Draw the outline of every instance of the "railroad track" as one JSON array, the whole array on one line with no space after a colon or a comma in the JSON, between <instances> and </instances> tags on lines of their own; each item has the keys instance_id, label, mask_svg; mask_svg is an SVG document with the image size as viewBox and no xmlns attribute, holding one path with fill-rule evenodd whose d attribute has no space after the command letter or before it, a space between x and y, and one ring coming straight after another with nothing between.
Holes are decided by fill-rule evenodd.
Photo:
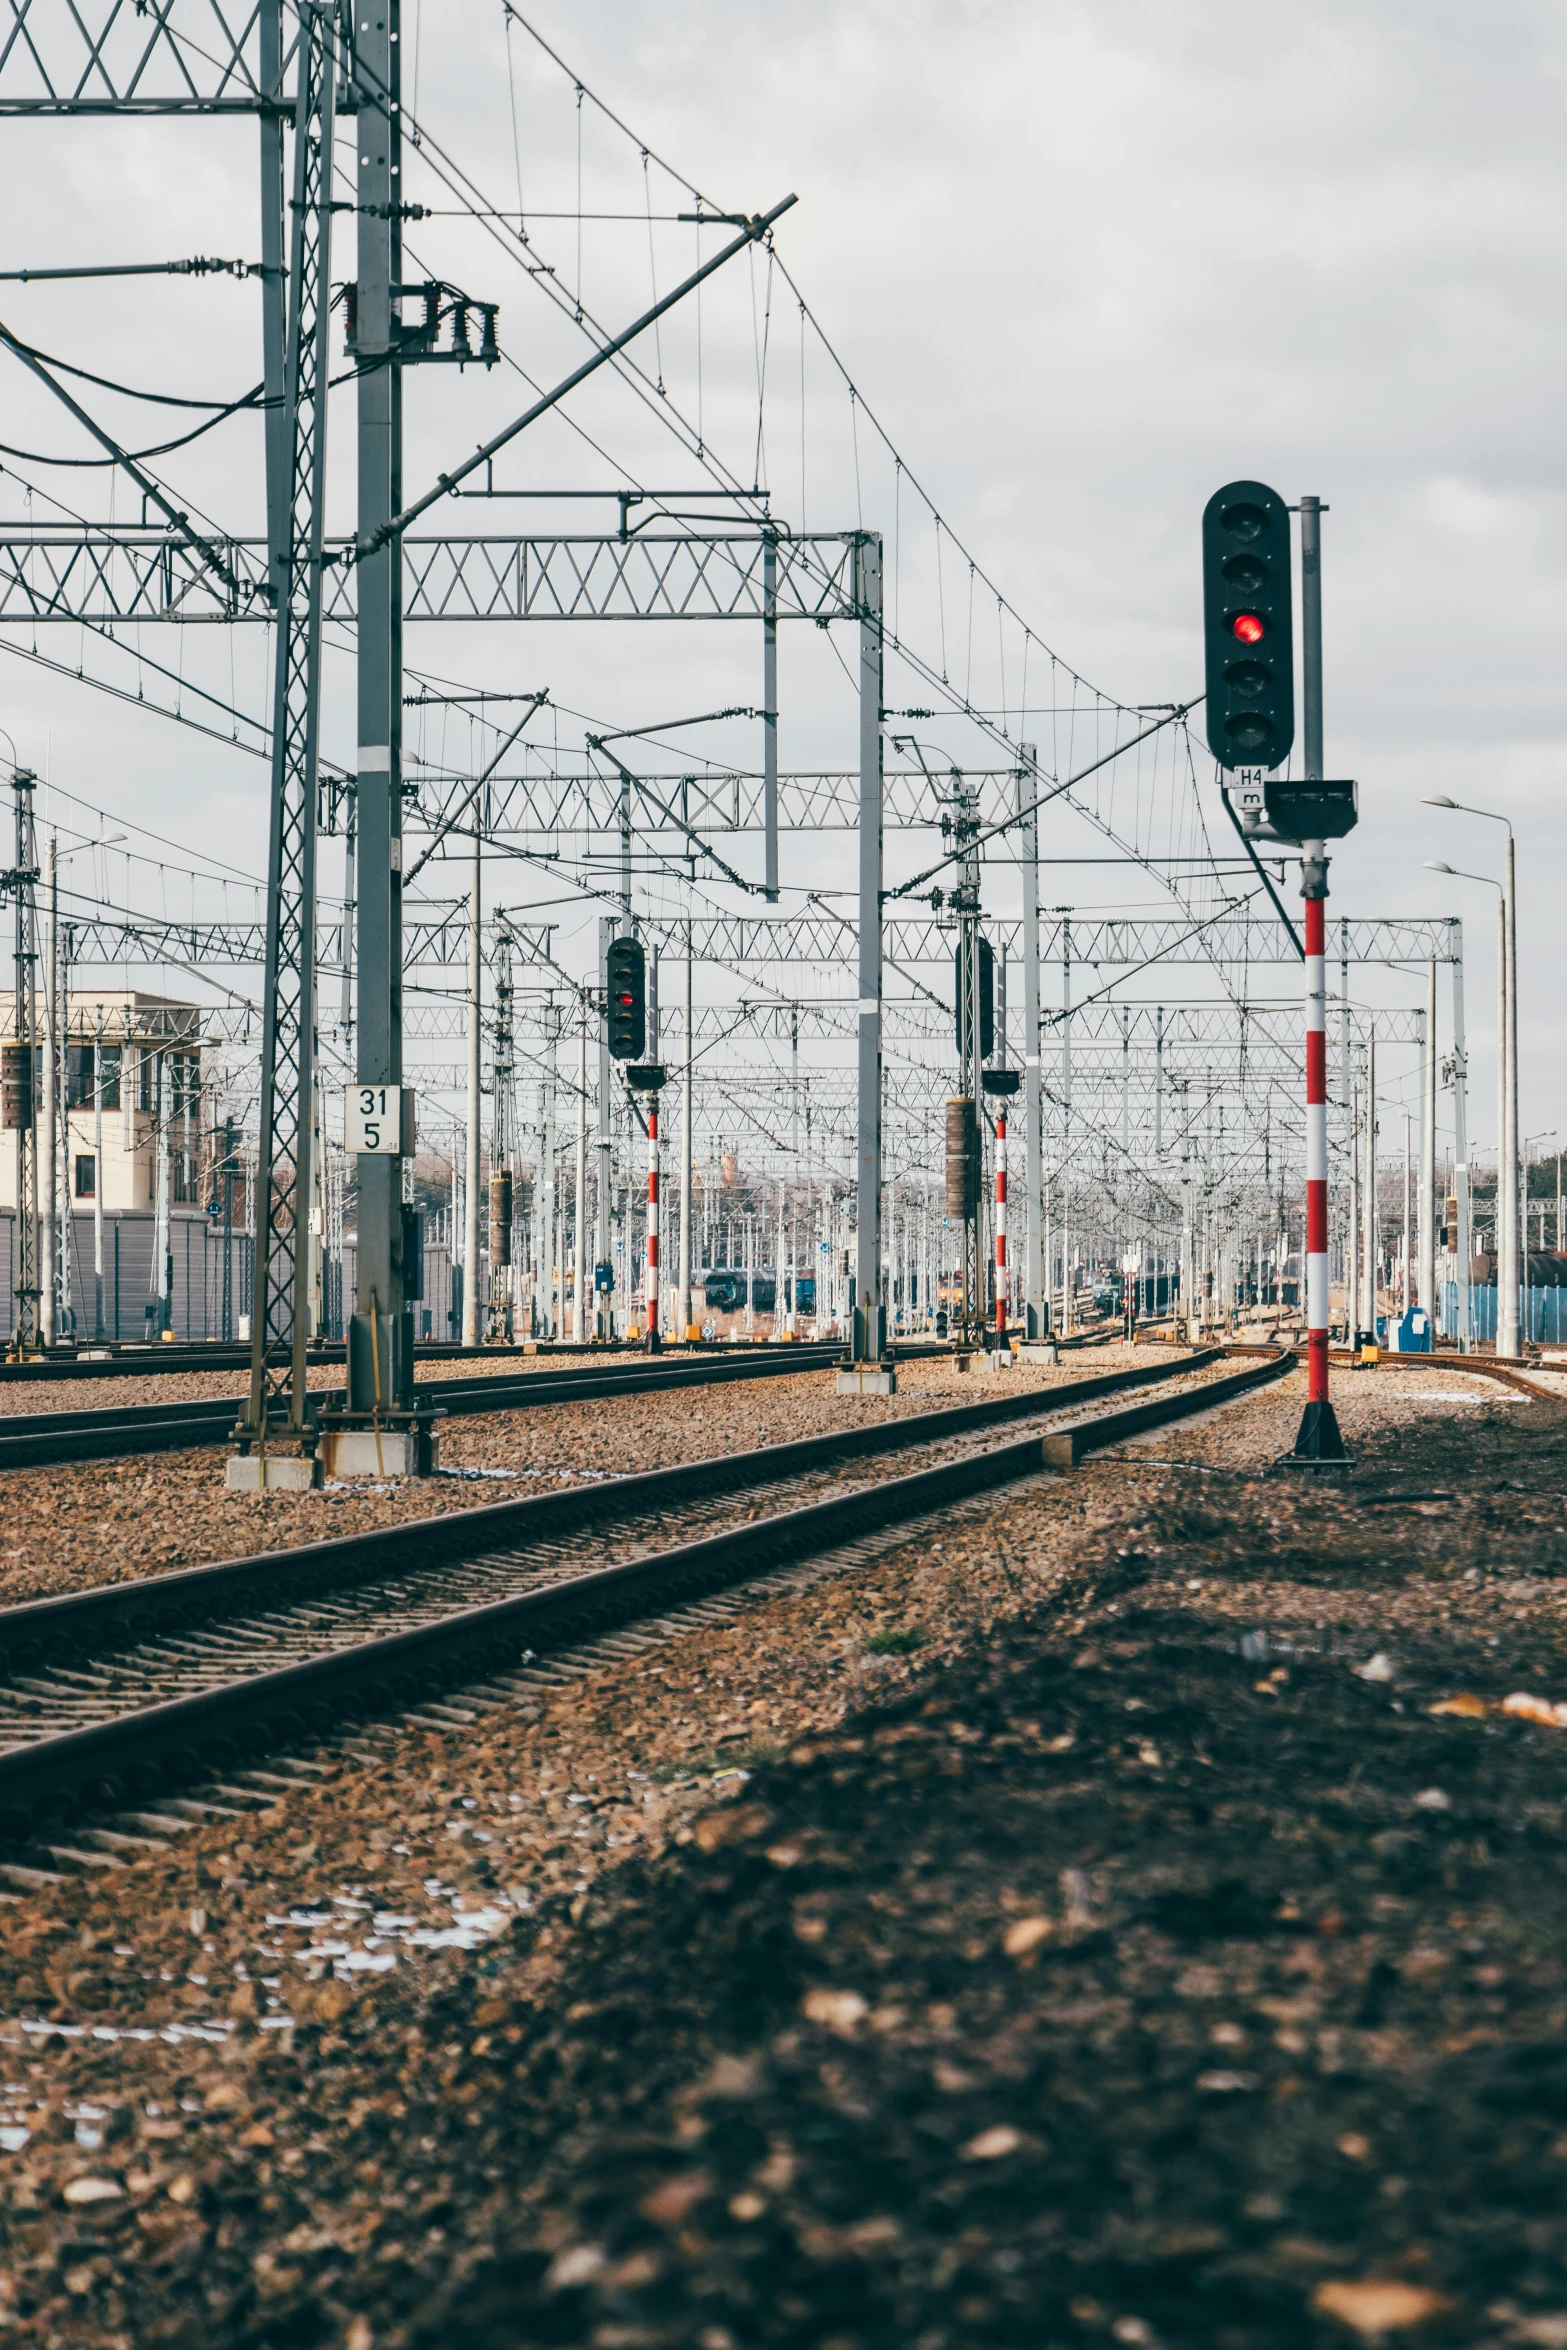
<instances>
[{"instance_id":1,"label":"railroad track","mask_svg":"<svg viewBox=\"0 0 1567 2350\"><path fill-rule=\"evenodd\" d=\"M1559 1400L1558 1391L1530 1382L1529 1372L1549 1372L1552 1366L1519 1357L1494 1358L1439 1350L1423 1354L1382 1352L1376 1368L1397 1373L1431 1376L1447 1373L1479 1377L1539 1400ZM1225 1355L1236 1358L1259 1357L1276 1352L1275 1348L1260 1343L1228 1341L1224 1345ZM1339 1371L1354 1374L1360 1367L1352 1349L1334 1346L1330 1351L1331 1364Z\"/></svg>"},{"instance_id":2,"label":"railroad track","mask_svg":"<svg viewBox=\"0 0 1567 2350\"><path fill-rule=\"evenodd\" d=\"M249 1372L250 1344L206 1341L161 1345L109 1342L102 1347L89 1345L81 1352L54 1352L21 1360L0 1359L0 1386L215 1372ZM593 1364L617 1360L646 1360L645 1354L618 1341L613 1345L561 1340L542 1340L504 1346L431 1341L417 1343L414 1360L419 1364L538 1357ZM834 1343L826 1340L780 1342L769 1339L734 1342L715 1340L680 1348L681 1355L730 1353L738 1345L767 1349L779 1344L814 1347ZM945 1341L908 1339L897 1342L894 1350L899 1361L952 1351ZM342 1341L311 1343L306 1360L311 1367L330 1367L345 1361Z\"/></svg>"},{"instance_id":3,"label":"railroad track","mask_svg":"<svg viewBox=\"0 0 1567 2350\"><path fill-rule=\"evenodd\" d=\"M248 1371L251 1355L249 1343L214 1341L159 1343L88 1342L81 1350L52 1351L20 1360L0 1359L0 1385L165 1375L209 1371ZM495 1347L421 1341L415 1351L418 1362L454 1360L495 1355ZM342 1341L312 1342L306 1358L311 1365L341 1363L346 1353ZM540 1342L539 1352L577 1352L571 1343Z\"/></svg>"},{"instance_id":4,"label":"railroad track","mask_svg":"<svg viewBox=\"0 0 1567 2350\"><path fill-rule=\"evenodd\" d=\"M452 1417L517 1409L803 1373L829 1367L844 1359L843 1346L833 1342L773 1348L740 1348L696 1356L612 1357L544 1371L522 1371L510 1377L499 1373L419 1382L419 1401L435 1404ZM241 1398L228 1396L60 1412L0 1415L0 1470L224 1444L232 1437ZM340 1392L322 1389L318 1398L323 1409L342 1400Z\"/></svg>"},{"instance_id":5,"label":"railroad track","mask_svg":"<svg viewBox=\"0 0 1567 2350\"><path fill-rule=\"evenodd\" d=\"M316 1740L358 1715L438 1708L454 1683L490 1702L517 1701L542 1655L800 1563L1121 1441L1145 1429L1238 1399L1290 1367L1289 1358L1202 1379L1222 1358L1218 1352L1004 1396L782 1445L154 1578L98 1588L0 1610L0 1838L15 1857L0 1863L0 1884L20 1893L51 1871L111 1866L195 1816L275 1800L276 1777L251 1767L258 1756ZM982 1441L994 1428L1029 1420L1048 1424L999 1446ZM1085 1419L1082 1407L1142 1389L1163 1391ZM922 1455L912 1473L884 1474L889 1454ZM62 1824L83 1813L109 1821L66 1838ZM866 1468L846 1489L841 1477L856 1461Z\"/></svg>"}]
</instances>

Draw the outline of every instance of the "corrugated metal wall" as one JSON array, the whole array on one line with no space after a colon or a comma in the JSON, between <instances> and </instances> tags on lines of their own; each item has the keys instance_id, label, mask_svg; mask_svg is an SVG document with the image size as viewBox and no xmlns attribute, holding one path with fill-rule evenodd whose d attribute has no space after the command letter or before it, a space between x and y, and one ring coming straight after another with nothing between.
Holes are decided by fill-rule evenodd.
<instances>
[{"instance_id":1,"label":"corrugated metal wall","mask_svg":"<svg viewBox=\"0 0 1567 2350\"><path fill-rule=\"evenodd\" d=\"M1526 1321L1524 1336L1533 1343L1560 1344L1567 1340L1567 1288L1531 1286L1524 1294ZM1473 1334L1477 1340L1495 1341L1498 1291L1494 1283L1472 1285L1470 1292ZM1444 1329L1456 1332L1459 1306L1457 1283L1447 1283Z\"/></svg>"}]
</instances>

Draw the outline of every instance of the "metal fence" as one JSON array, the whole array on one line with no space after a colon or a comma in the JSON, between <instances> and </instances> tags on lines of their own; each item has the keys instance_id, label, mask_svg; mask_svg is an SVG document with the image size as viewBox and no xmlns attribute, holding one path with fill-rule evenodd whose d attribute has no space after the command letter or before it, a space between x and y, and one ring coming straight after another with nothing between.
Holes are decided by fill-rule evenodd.
<instances>
[{"instance_id":1,"label":"metal fence","mask_svg":"<svg viewBox=\"0 0 1567 2350\"><path fill-rule=\"evenodd\" d=\"M1567 1288L1532 1286L1523 1292L1525 1337L1530 1342L1546 1344L1567 1343ZM1493 1342L1496 1334L1498 1291L1496 1285L1472 1285L1469 1292L1473 1335L1477 1341ZM1459 1296L1457 1283L1446 1284L1444 1330L1455 1334L1458 1328Z\"/></svg>"},{"instance_id":2,"label":"metal fence","mask_svg":"<svg viewBox=\"0 0 1567 2350\"><path fill-rule=\"evenodd\" d=\"M79 1215L71 1218L70 1302L77 1338L144 1339L157 1336L155 1218L151 1213L106 1213L104 1221L103 1329L98 1333L93 1218ZM196 1340L238 1335L241 1316L249 1311L252 1258L249 1237L237 1231L229 1235L228 1331L224 1322L224 1232L201 1212L174 1210L171 1216L171 1322L176 1338ZM15 1214L0 1211L0 1337L9 1337L15 1329Z\"/></svg>"}]
</instances>

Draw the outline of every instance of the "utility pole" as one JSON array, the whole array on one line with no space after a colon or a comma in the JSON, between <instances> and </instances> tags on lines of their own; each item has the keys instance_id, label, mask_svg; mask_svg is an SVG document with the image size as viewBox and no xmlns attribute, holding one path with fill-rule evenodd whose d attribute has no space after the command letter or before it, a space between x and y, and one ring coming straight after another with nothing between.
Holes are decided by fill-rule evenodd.
<instances>
[{"instance_id":1,"label":"utility pole","mask_svg":"<svg viewBox=\"0 0 1567 2350\"><path fill-rule=\"evenodd\" d=\"M514 1155L514 1051L511 940L497 920L494 931L495 989L494 1043L491 1067L491 1124L488 1270L481 1338L485 1343L509 1341L515 1334L514 1310L516 1285L514 1237L515 1213Z\"/></svg>"},{"instance_id":2,"label":"utility pole","mask_svg":"<svg viewBox=\"0 0 1567 2350\"><path fill-rule=\"evenodd\" d=\"M1373 1021L1368 1032L1365 1139L1365 1167L1366 1171L1364 1229L1365 1318L1363 1327L1367 1345L1375 1346L1377 1334L1377 1295L1378 1243L1376 1043L1375 1025Z\"/></svg>"},{"instance_id":3,"label":"utility pole","mask_svg":"<svg viewBox=\"0 0 1567 2350\"><path fill-rule=\"evenodd\" d=\"M574 1302L573 1335L578 1346L587 1344L590 1330L590 1303L593 1293L593 1274L591 1238L587 1212L588 1102L587 1079L587 1035L588 1003L585 994L578 1001L578 1048L574 1226Z\"/></svg>"},{"instance_id":4,"label":"utility pole","mask_svg":"<svg viewBox=\"0 0 1567 2350\"><path fill-rule=\"evenodd\" d=\"M233 1196L236 1167L235 1162L236 1138L232 1116L226 1115L224 1121L221 1184L223 1248L220 1277L220 1335L225 1341L233 1339ZM120 1083L123 1088L127 1083L123 1048Z\"/></svg>"},{"instance_id":5,"label":"utility pole","mask_svg":"<svg viewBox=\"0 0 1567 2350\"><path fill-rule=\"evenodd\" d=\"M104 1334L104 1229L103 1088L104 1020L103 1007L98 1005L94 1051L94 1192L93 1196L95 1305L94 1310L94 1337L101 1339Z\"/></svg>"},{"instance_id":6,"label":"utility pole","mask_svg":"<svg viewBox=\"0 0 1567 2350\"><path fill-rule=\"evenodd\" d=\"M1472 1251L1472 1215L1467 1134L1467 1066L1465 1032L1463 966L1463 937L1461 921L1454 920L1450 928L1453 942L1452 967L1453 1037L1452 1074L1454 1102L1454 1177L1457 1217L1458 1344L1461 1352L1470 1352L1474 1340L1470 1278Z\"/></svg>"},{"instance_id":7,"label":"utility pole","mask_svg":"<svg viewBox=\"0 0 1567 2350\"><path fill-rule=\"evenodd\" d=\"M397 293L403 277L400 0L384 0L380 8L355 16L356 267L353 345L357 367L357 605L356 1078L361 1086L395 1089L405 1148L412 1148L411 1118L403 1111L402 850L402 539L381 534L402 508L402 356ZM355 1309L348 1333L346 1426L373 1434L376 1462L391 1461L404 1474L420 1465L414 1416L412 1325L404 1300L402 1167L399 1155L362 1155L357 1160L358 1212ZM464 1329L477 1326L478 1252L475 1244L464 1283ZM472 1232L480 1188L472 1173L479 1120L470 1114L468 1225ZM484 812L474 810L476 862Z\"/></svg>"},{"instance_id":8,"label":"utility pole","mask_svg":"<svg viewBox=\"0 0 1567 2350\"><path fill-rule=\"evenodd\" d=\"M776 904L779 894L777 610L777 537L770 527L763 533L763 700L764 804L764 892L768 901Z\"/></svg>"},{"instance_id":9,"label":"utility pole","mask_svg":"<svg viewBox=\"0 0 1567 2350\"><path fill-rule=\"evenodd\" d=\"M1519 1216L1520 1156L1517 997L1517 901L1514 833L1510 823L1506 826L1505 887L1502 904L1501 956L1503 968L1501 998L1502 1094L1503 1112L1499 1153L1498 1206L1500 1219L1505 1204L1505 1222L1499 1235L1498 1317L1496 1347L1497 1355L1517 1357L1521 1354Z\"/></svg>"},{"instance_id":10,"label":"utility pole","mask_svg":"<svg viewBox=\"0 0 1567 2350\"><path fill-rule=\"evenodd\" d=\"M1435 958L1428 961L1426 1005L1422 1019L1420 1181L1418 1298L1427 1315L1434 1347L1437 1318L1436 1277L1436 1201L1437 987Z\"/></svg>"},{"instance_id":11,"label":"utility pole","mask_svg":"<svg viewBox=\"0 0 1567 2350\"><path fill-rule=\"evenodd\" d=\"M686 924L684 986L685 1048L680 1122L681 1166L677 1323L681 1342L690 1342L695 1336L692 1300L692 1192L694 1143L693 1120L694 1042L694 923L688 918Z\"/></svg>"},{"instance_id":12,"label":"utility pole","mask_svg":"<svg viewBox=\"0 0 1567 2350\"><path fill-rule=\"evenodd\" d=\"M947 1213L959 1223L961 1235L964 1345L984 1345L988 1319L983 1298L987 1272L982 1236L982 1143L984 1034L982 969L989 950L980 933L980 862L976 839L979 829L978 789L954 773L948 833L955 855L955 876L948 903L956 919L957 944L954 969L955 1040L958 1062L957 1094L949 1103Z\"/></svg>"},{"instance_id":13,"label":"utility pole","mask_svg":"<svg viewBox=\"0 0 1567 2350\"><path fill-rule=\"evenodd\" d=\"M1163 1119L1165 1014L1163 1005L1156 1007L1154 1114L1154 1162L1157 1167L1163 1162Z\"/></svg>"},{"instance_id":14,"label":"utility pole","mask_svg":"<svg viewBox=\"0 0 1567 2350\"><path fill-rule=\"evenodd\" d=\"M1404 1129L1403 1180L1399 1283L1399 1315L1409 1313L1415 1281L1416 1264L1415 1251L1417 1245L1412 1225L1414 1196L1412 1149L1413 1121L1408 1106L1401 1106Z\"/></svg>"},{"instance_id":15,"label":"utility pole","mask_svg":"<svg viewBox=\"0 0 1567 2350\"><path fill-rule=\"evenodd\" d=\"M14 1013L15 1043L7 1047L0 1115L16 1135L17 1225L13 1354L23 1359L38 1346L40 1301L36 1095L36 1005L37 959L36 885L39 879L32 795L37 776L19 768L12 776L15 810L15 869L8 878L15 892Z\"/></svg>"},{"instance_id":16,"label":"utility pole","mask_svg":"<svg viewBox=\"0 0 1567 2350\"><path fill-rule=\"evenodd\" d=\"M295 142L281 429L268 444L269 588L275 615L268 896L249 1392L237 1432L240 1451L228 1464L227 1481L233 1488L310 1487L320 1478L306 1388L309 1281L308 1218L315 1035L315 904L322 586L330 296L331 165L336 102L335 26L331 14L314 0L302 0L297 10ZM274 209L263 142L263 233ZM268 1448L279 1436L291 1448L281 1456ZM264 332L276 314L264 301Z\"/></svg>"},{"instance_id":17,"label":"utility pole","mask_svg":"<svg viewBox=\"0 0 1567 2350\"><path fill-rule=\"evenodd\" d=\"M1347 1170L1354 1152L1355 1114L1352 1102L1353 1072L1353 1033L1349 989L1349 927L1347 918L1340 918L1340 1057L1341 1117L1344 1147L1345 1184L1342 1192L1345 1220L1342 1254L1346 1307L1346 1344L1353 1340L1354 1311L1349 1303L1357 1277L1352 1273L1358 1227L1355 1204L1349 1195Z\"/></svg>"},{"instance_id":18,"label":"utility pole","mask_svg":"<svg viewBox=\"0 0 1567 2350\"><path fill-rule=\"evenodd\" d=\"M1362 1309L1363 1264L1362 1259L1361 1146L1362 1142L1361 1089L1356 1077L1351 1084L1352 1123L1349 1140L1348 1242L1346 1261L1346 1304L1347 1342L1352 1349L1358 1350L1363 1330Z\"/></svg>"},{"instance_id":19,"label":"utility pole","mask_svg":"<svg viewBox=\"0 0 1567 2350\"><path fill-rule=\"evenodd\" d=\"M859 866L856 1306L853 1325L852 1368L838 1374L839 1392L888 1394L896 1391L896 1372L887 1354L886 1319L881 1287L882 894L883 854L882 702L882 543L876 535L862 532L855 541L855 606L859 616Z\"/></svg>"},{"instance_id":20,"label":"utility pole","mask_svg":"<svg viewBox=\"0 0 1567 2350\"><path fill-rule=\"evenodd\" d=\"M1073 1087L1072 1044L1072 950L1070 914L1063 910L1061 934L1062 981L1062 1012L1061 1031L1062 1137L1060 1199L1062 1282L1061 1335L1070 1336L1074 1326L1073 1275L1071 1261L1071 1179ZM1182 1290L1188 1317L1190 1312L1190 1292Z\"/></svg>"},{"instance_id":21,"label":"utility pole","mask_svg":"<svg viewBox=\"0 0 1567 2350\"><path fill-rule=\"evenodd\" d=\"M46 1348L58 1339L59 1245L58 1123L59 1119L58 1050L58 835L50 833L47 853L46 970L44 992L43 1088L45 1095L45 1150L43 1171L40 1263L41 1277L41 1337Z\"/></svg>"},{"instance_id":22,"label":"utility pole","mask_svg":"<svg viewBox=\"0 0 1567 2350\"><path fill-rule=\"evenodd\" d=\"M1048 1282L1044 1262L1043 1225L1043 1101L1040 1024L1038 818L1038 776L1036 747L1025 743L1017 779L1021 818L1022 926L1025 1043L1024 1056L1025 1190L1024 1333L1026 1340L1044 1342L1050 1331Z\"/></svg>"},{"instance_id":23,"label":"utility pole","mask_svg":"<svg viewBox=\"0 0 1567 2350\"><path fill-rule=\"evenodd\" d=\"M546 1049L545 1068L541 1088L541 1139L540 1164L535 1176L534 1192L539 1276L538 1289L543 1293L543 1334L553 1339L562 1334L555 1312L555 1275L558 1262L556 1228L557 1208L556 1125L560 1018L551 995L545 1006Z\"/></svg>"},{"instance_id":24,"label":"utility pole","mask_svg":"<svg viewBox=\"0 0 1567 2350\"><path fill-rule=\"evenodd\" d=\"M598 925L599 1025L597 1104L598 1127L597 1264L612 1265L611 1240L612 1189L612 1093L607 1011L607 962L609 945L616 928L613 918L601 918ZM596 1325L599 1338L610 1341L614 1335L613 1290L605 1294ZM595 1267L595 1293L598 1276Z\"/></svg>"},{"instance_id":25,"label":"utility pole","mask_svg":"<svg viewBox=\"0 0 1567 2350\"><path fill-rule=\"evenodd\" d=\"M171 1282L172 1254L170 1210L173 1083L172 1055L161 1045L155 1056L153 1147L156 1155L154 1252L155 1256L156 1335L160 1343L171 1326ZM303 1254L307 1273L309 1261L308 1226Z\"/></svg>"},{"instance_id":26,"label":"utility pole","mask_svg":"<svg viewBox=\"0 0 1567 2350\"><path fill-rule=\"evenodd\" d=\"M468 934L467 1071L467 1125L465 1141L464 1294L462 1339L465 1346L477 1346L482 1339L484 1318L479 1293L480 1233L480 1201L482 1178L482 829L476 817L471 868Z\"/></svg>"},{"instance_id":27,"label":"utility pole","mask_svg":"<svg viewBox=\"0 0 1567 2350\"><path fill-rule=\"evenodd\" d=\"M1195 1327L1194 1306L1195 1266L1195 1236L1189 1119L1183 1118L1181 1138L1181 1212L1180 1255L1178 1279L1181 1304L1177 1330L1184 1343L1190 1346L1198 1343Z\"/></svg>"}]
</instances>

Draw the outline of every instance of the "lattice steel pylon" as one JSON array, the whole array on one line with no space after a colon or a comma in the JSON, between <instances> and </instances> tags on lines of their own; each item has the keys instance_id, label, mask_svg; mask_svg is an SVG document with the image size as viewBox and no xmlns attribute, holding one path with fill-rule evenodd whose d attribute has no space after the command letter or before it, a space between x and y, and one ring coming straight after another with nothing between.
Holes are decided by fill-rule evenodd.
<instances>
[{"instance_id":1,"label":"lattice steel pylon","mask_svg":"<svg viewBox=\"0 0 1567 2350\"><path fill-rule=\"evenodd\" d=\"M17 1147L17 1206L15 1260L15 1313L13 1353L24 1357L37 1349L40 1299L36 1101L36 998L38 948L35 889L39 877L32 796L36 776L20 768L11 777L15 799L15 870L5 877L15 895L15 941L13 1023L16 1040L5 1109L7 1124L14 1124Z\"/></svg>"},{"instance_id":2,"label":"lattice steel pylon","mask_svg":"<svg viewBox=\"0 0 1567 2350\"><path fill-rule=\"evenodd\" d=\"M250 1390L238 1433L241 1452L264 1451L274 1436L312 1448L312 1430L306 1416L306 1351L310 1294L308 1237L315 1013L315 899L323 548L330 299L330 211L336 64L335 7L300 0L284 401L288 469L287 499L273 561L276 618L271 806Z\"/></svg>"}]
</instances>

